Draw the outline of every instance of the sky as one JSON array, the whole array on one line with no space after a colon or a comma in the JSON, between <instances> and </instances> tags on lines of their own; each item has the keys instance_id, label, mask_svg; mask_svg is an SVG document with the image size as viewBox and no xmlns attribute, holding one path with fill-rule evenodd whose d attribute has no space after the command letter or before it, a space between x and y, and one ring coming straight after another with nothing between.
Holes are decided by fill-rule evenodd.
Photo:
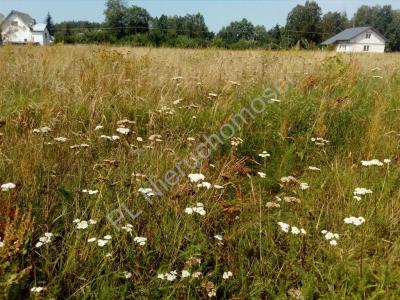
<instances>
[{"instance_id":1,"label":"sky","mask_svg":"<svg viewBox=\"0 0 400 300\"><path fill-rule=\"evenodd\" d=\"M204 15L206 23L211 31L215 32L227 25L232 21L246 18L256 25L263 25L268 29L277 24L284 25L286 22L286 18L291 9L298 4L304 4L305 0L301 1L295 0L187 0L143 0L139 1L125 0L130 4L144 7L154 17L162 14L171 15L181 15L197 13L199 12ZM13 9L21 11L29 14L39 22L43 22L47 13L50 12L55 22L75 20L83 20L101 22L104 20L104 6L105 0L0 0L0 13L6 15ZM316 1L325 13L329 11L347 12L348 18L352 16L359 6L364 5L391 5L395 9L400 9L400 0L321 0Z\"/></svg>"}]
</instances>

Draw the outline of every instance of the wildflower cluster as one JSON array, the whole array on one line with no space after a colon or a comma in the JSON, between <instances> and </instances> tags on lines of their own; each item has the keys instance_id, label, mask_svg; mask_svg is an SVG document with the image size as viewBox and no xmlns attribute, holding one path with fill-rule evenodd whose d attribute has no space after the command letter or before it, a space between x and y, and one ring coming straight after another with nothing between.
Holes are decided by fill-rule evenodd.
<instances>
[{"instance_id":1,"label":"wildflower cluster","mask_svg":"<svg viewBox=\"0 0 400 300\"><path fill-rule=\"evenodd\" d=\"M325 239L329 241L330 245L335 246L337 245L337 241L339 238L339 234L330 232L331 231L323 230L320 232L324 235Z\"/></svg>"},{"instance_id":2,"label":"wildflower cluster","mask_svg":"<svg viewBox=\"0 0 400 300\"><path fill-rule=\"evenodd\" d=\"M232 137L231 141L231 145L235 147L237 147L244 142L241 138L237 137Z\"/></svg>"},{"instance_id":3,"label":"wildflower cluster","mask_svg":"<svg viewBox=\"0 0 400 300\"><path fill-rule=\"evenodd\" d=\"M191 215L194 213L196 213L202 216L203 216L207 213L206 212L204 209L204 204L199 202L193 207L189 207L185 208L185 213Z\"/></svg>"},{"instance_id":4,"label":"wildflower cluster","mask_svg":"<svg viewBox=\"0 0 400 300\"><path fill-rule=\"evenodd\" d=\"M362 160L361 163L364 166L384 166L382 165L391 163L391 160L389 159L384 159L384 160L382 163L380 160L376 159L371 159L373 160Z\"/></svg>"},{"instance_id":5,"label":"wildflower cluster","mask_svg":"<svg viewBox=\"0 0 400 300\"><path fill-rule=\"evenodd\" d=\"M98 222L96 220L90 219L89 221L77 219L73 220L74 221L72 222L76 224L76 228L82 230L87 229L89 225L94 225Z\"/></svg>"},{"instance_id":6,"label":"wildflower cluster","mask_svg":"<svg viewBox=\"0 0 400 300\"><path fill-rule=\"evenodd\" d=\"M324 138L319 137L313 138L315 137L311 138L311 141L315 143L315 145L321 146L325 146L331 142L329 140L325 140Z\"/></svg>"},{"instance_id":7,"label":"wildflower cluster","mask_svg":"<svg viewBox=\"0 0 400 300\"><path fill-rule=\"evenodd\" d=\"M364 188L357 187L357 189L356 187L353 193L353 198L358 201L359 201L363 198L360 197L367 194L372 194L372 190Z\"/></svg>"},{"instance_id":8,"label":"wildflower cluster","mask_svg":"<svg viewBox=\"0 0 400 300\"><path fill-rule=\"evenodd\" d=\"M364 223L365 221L366 220L362 217L358 217L350 216L351 217L346 217L344 220L345 223L347 224L351 224L357 226L358 226Z\"/></svg>"},{"instance_id":9,"label":"wildflower cluster","mask_svg":"<svg viewBox=\"0 0 400 300\"><path fill-rule=\"evenodd\" d=\"M92 243L97 241L97 245L100 247L104 247L106 245L112 240L112 236L110 235L105 235L102 239L98 239L94 237L87 239L88 243Z\"/></svg>"},{"instance_id":10,"label":"wildflower cluster","mask_svg":"<svg viewBox=\"0 0 400 300\"><path fill-rule=\"evenodd\" d=\"M136 237L134 238L134 242L135 242L140 246L145 246L147 241L147 238L145 237Z\"/></svg>"},{"instance_id":11,"label":"wildflower cluster","mask_svg":"<svg viewBox=\"0 0 400 300\"><path fill-rule=\"evenodd\" d=\"M294 235L302 234L305 235L306 233L306 231L302 228L295 227L283 222L278 222L279 227L280 225L281 230L285 232L286 233L290 233Z\"/></svg>"},{"instance_id":12,"label":"wildflower cluster","mask_svg":"<svg viewBox=\"0 0 400 300\"><path fill-rule=\"evenodd\" d=\"M51 242L53 237L53 233L47 232L43 235L43 236L39 238L39 243L38 241L35 245L36 248L39 248L46 244L52 243Z\"/></svg>"}]
</instances>

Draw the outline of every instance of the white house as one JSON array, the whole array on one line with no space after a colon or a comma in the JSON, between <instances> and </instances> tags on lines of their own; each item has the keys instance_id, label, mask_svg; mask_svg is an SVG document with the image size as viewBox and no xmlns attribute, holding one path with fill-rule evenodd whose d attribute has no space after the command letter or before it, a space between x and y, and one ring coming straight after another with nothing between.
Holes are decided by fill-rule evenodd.
<instances>
[{"instance_id":1,"label":"white house","mask_svg":"<svg viewBox=\"0 0 400 300\"><path fill-rule=\"evenodd\" d=\"M349 28L339 33L320 44L323 45L336 45L336 52L362 52L383 53L385 49L386 38L378 32L378 31L371 27L355 27L353 28Z\"/></svg>"},{"instance_id":2,"label":"white house","mask_svg":"<svg viewBox=\"0 0 400 300\"><path fill-rule=\"evenodd\" d=\"M3 44L30 44L47 45L53 43L53 38L50 34L47 28L47 24L38 23L31 17L27 14L23 13L14 10L1 22L0 26Z\"/></svg>"}]
</instances>

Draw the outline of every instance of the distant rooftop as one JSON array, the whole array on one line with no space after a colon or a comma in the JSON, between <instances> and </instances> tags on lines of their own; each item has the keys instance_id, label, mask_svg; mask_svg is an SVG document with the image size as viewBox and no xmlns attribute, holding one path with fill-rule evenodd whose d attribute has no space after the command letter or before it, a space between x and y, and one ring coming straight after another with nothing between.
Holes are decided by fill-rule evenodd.
<instances>
[{"instance_id":1,"label":"distant rooftop","mask_svg":"<svg viewBox=\"0 0 400 300\"><path fill-rule=\"evenodd\" d=\"M346 29L323 42L322 41L321 45L329 45L337 43L339 41L346 41L350 40L355 37L368 30L372 30L381 36L386 40L381 34L371 27L367 26L369 27L355 27Z\"/></svg>"},{"instance_id":2,"label":"distant rooftop","mask_svg":"<svg viewBox=\"0 0 400 300\"><path fill-rule=\"evenodd\" d=\"M35 19L33 19L30 15L14 10L12 10L10 14L11 15L13 14L18 16L21 20L29 26L31 26L35 24L36 23Z\"/></svg>"}]
</instances>

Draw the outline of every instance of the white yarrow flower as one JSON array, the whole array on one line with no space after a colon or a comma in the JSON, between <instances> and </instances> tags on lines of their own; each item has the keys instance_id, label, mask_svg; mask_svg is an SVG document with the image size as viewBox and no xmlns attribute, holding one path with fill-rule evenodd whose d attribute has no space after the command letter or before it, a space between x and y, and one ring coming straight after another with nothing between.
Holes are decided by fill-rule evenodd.
<instances>
[{"instance_id":1,"label":"white yarrow flower","mask_svg":"<svg viewBox=\"0 0 400 300\"><path fill-rule=\"evenodd\" d=\"M194 272L192 275L192 278L199 278L202 274L203 273L196 271L198 272Z\"/></svg>"},{"instance_id":2,"label":"white yarrow flower","mask_svg":"<svg viewBox=\"0 0 400 300\"><path fill-rule=\"evenodd\" d=\"M33 129L33 133L47 133L53 130L51 128L46 126L46 127L39 128L37 129Z\"/></svg>"},{"instance_id":3,"label":"white yarrow flower","mask_svg":"<svg viewBox=\"0 0 400 300\"><path fill-rule=\"evenodd\" d=\"M108 242L109 241L105 240L99 239L97 242L98 246L101 247L105 246Z\"/></svg>"},{"instance_id":4,"label":"white yarrow flower","mask_svg":"<svg viewBox=\"0 0 400 300\"><path fill-rule=\"evenodd\" d=\"M151 197L156 195L155 194L154 191L150 188L139 188L138 191L139 192L145 196Z\"/></svg>"},{"instance_id":5,"label":"white yarrow flower","mask_svg":"<svg viewBox=\"0 0 400 300\"><path fill-rule=\"evenodd\" d=\"M129 134L130 130L129 128L121 127L117 128L116 130L118 133L126 135Z\"/></svg>"},{"instance_id":6,"label":"white yarrow flower","mask_svg":"<svg viewBox=\"0 0 400 300\"><path fill-rule=\"evenodd\" d=\"M366 160L362 160L361 163L363 166L383 166L383 163L377 159L373 159L368 161Z\"/></svg>"},{"instance_id":7,"label":"white yarrow flower","mask_svg":"<svg viewBox=\"0 0 400 300\"><path fill-rule=\"evenodd\" d=\"M319 171L322 169L313 166L309 166L308 169L314 171Z\"/></svg>"},{"instance_id":8,"label":"white yarrow flower","mask_svg":"<svg viewBox=\"0 0 400 300\"><path fill-rule=\"evenodd\" d=\"M300 184L300 189L303 190L309 189L310 185L309 187L308 183L302 182Z\"/></svg>"},{"instance_id":9,"label":"white yarrow flower","mask_svg":"<svg viewBox=\"0 0 400 300\"><path fill-rule=\"evenodd\" d=\"M270 157L270 154L266 151L261 152L263 153L261 153L257 155L263 158Z\"/></svg>"},{"instance_id":10,"label":"white yarrow flower","mask_svg":"<svg viewBox=\"0 0 400 300\"><path fill-rule=\"evenodd\" d=\"M266 178L266 173L261 172L257 172L258 175L262 178Z\"/></svg>"},{"instance_id":11,"label":"white yarrow flower","mask_svg":"<svg viewBox=\"0 0 400 300\"><path fill-rule=\"evenodd\" d=\"M185 270L183 270L181 274L182 279L183 278L186 278L190 276L191 275L190 272L189 272Z\"/></svg>"},{"instance_id":12,"label":"white yarrow flower","mask_svg":"<svg viewBox=\"0 0 400 300\"><path fill-rule=\"evenodd\" d=\"M211 188L211 184L208 182L204 182L200 183L196 186L199 187L203 187L207 189L207 190Z\"/></svg>"},{"instance_id":13,"label":"white yarrow flower","mask_svg":"<svg viewBox=\"0 0 400 300\"><path fill-rule=\"evenodd\" d=\"M291 233L295 235L301 234L299 233L301 232L299 228L295 227L292 227L291 229Z\"/></svg>"},{"instance_id":14,"label":"white yarrow flower","mask_svg":"<svg viewBox=\"0 0 400 300\"><path fill-rule=\"evenodd\" d=\"M32 292L39 293L43 291L45 289L42 287L33 287L29 290Z\"/></svg>"},{"instance_id":15,"label":"white yarrow flower","mask_svg":"<svg viewBox=\"0 0 400 300\"><path fill-rule=\"evenodd\" d=\"M101 135L100 138L105 139L111 141L115 141L120 139L120 137L116 135L109 136L105 135Z\"/></svg>"},{"instance_id":16,"label":"white yarrow flower","mask_svg":"<svg viewBox=\"0 0 400 300\"><path fill-rule=\"evenodd\" d=\"M58 137L54 138L55 141L64 143L65 142L67 141L67 138L63 137Z\"/></svg>"},{"instance_id":17,"label":"white yarrow flower","mask_svg":"<svg viewBox=\"0 0 400 300\"><path fill-rule=\"evenodd\" d=\"M365 221L366 220L362 217L357 217L352 216L345 218L344 221L346 224L351 224L357 226L358 226L364 223Z\"/></svg>"},{"instance_id":18,"label":"white yarrow flower","mask_svg":"<svg viewBox=\"0 0 400 300\"><path fill-rule=\"evenodd\" d=\"M84 220L82 222L81 220L78 224L77 222L77 227L75 228L80 229L84 229L88 228L88 222Z\"/></svg>"},{"instance_id":19,"label":"white yarrow flower","mask_svg":"<svg viewBox=\"0 0 400 300\"><path fill-rule=\"evenodd\" d=\"M356 196L360 196L368 194L372 194L372 190L364 188L356 187L353 193L355 197Z\"/></svg>"},{"instance_id":20,"label":"white yarrow flower","mask_svg":"<svg viewBox=\"0 0 400 300\"><path fill-rule=\"evenodd\" d=\"M43 234L43 236L39 238L39 243L38 241L35 245L36 248L39 248L44 245L47 244L51 243L53 235L53 233L47 232Z\"/></svg>"},{"instance_id":21,"label":"white yarrow flower","mask_svg":"<svg viewBox=\"0 0 400 300\"><path fill-rule=\"evenodd\" d=\"M9 191L11 189L15 189L16 185L15 184L10 182L11 183L5 183L0 186L1 190L4 191Z\"/></svg>"},{"instance_id":22,"label":"white yarrow flower","mask_svg":"<svg viewBox=\"0 0 400 300\"><path fill-rule=\"evenodd\" d=\"M136 237L134 238L134 242L135 242L141 246L145 246L147 241L147 238L145 237Z\"/></svg>"},{"instance_id":23,"label":"white yarrow flower","mask_svg":"<svg viewBox=\"0 0 400 300\"><path fill-rule=\"evenodd\" d=\"M82 193L86 193L90 195L94 195L98 193L98 190L84 189L83 188Z\"/></svg>"},{"instance_id":24,"label":"white yarrow flower","mask_svg":"<svg viewBox=\"0 0 400 300\"><path fill-rule=\"evenodd\" d=\"M176 274L178 273L175 271L171 271L170 273L166 273L165 275L167 280L172 282L173 281L177 278Z\"/></svg>"},{"instance_id":25,"label":"white yarrow flower","mask_svg":"<svg viewBox=\"0 0 400 300\"><path fill-rule=\"evenodd\" d=\"M221 235L214 235L214 238L220 241L222 241L223 240L223 236Z\"/></svg>"},{"instance_id":26,"label":"white yarrow flower","mask_svg":"<svg viewBox=\"0 0 400 300\"><path fill-rule=\"evenodd\" d=\"M192 207L189 207L185 208L185 213L191 215L194 213L196 213L202 216L203 216L207 213L206 212L204 209L204 204L199 202L200 203L196 203L196 206Z\"/></svg>"},{"instance_id":27,"label":"white yarrow flower","mask_svg":"<svg viewBox=\"0 0 400 300\"><path fill-rule=\"evenodd\" d=\"M224 272L223 275L223 279L225 280L233 276L232 272L230 271L226 271L228 272Z\"/></svg>"},{"instance_id":28,"label":"white yarrow flower","mask_svg":"<svg viewBox=\"0 0 400 300\"><path fill-rule=\"evenodd\" d=\"M278 222L278 224L284 232L288 233L290 229L290 225L286 223L280 222Z\"/></svg>"},{"instance_id":29,"label":"white yarrow flower","mask_svg":"<svg viewBox=\"0 0 400 300\"><path fill-rule=\"evenodd\" d=\"M195 183L199 181L203 181L205 178L205 176L203 174L199 173L191 173L193 174L188 174L188 177L190 181L191 182Z\"/></svg>"}]
</instances>

